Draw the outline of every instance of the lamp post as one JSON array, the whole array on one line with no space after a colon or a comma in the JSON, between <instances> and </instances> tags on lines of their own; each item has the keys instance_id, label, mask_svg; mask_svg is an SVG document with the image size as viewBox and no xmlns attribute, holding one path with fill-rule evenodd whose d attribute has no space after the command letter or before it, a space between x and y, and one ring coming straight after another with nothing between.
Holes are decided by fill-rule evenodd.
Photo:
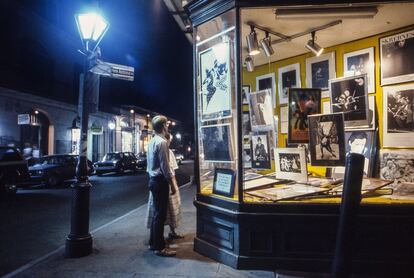
<instances>
[{"instance_id":1,"label":"lamp post","mask_svg":"<svg viewBox=\"0 0 414 278\"><path fill-rule=\"evenodd\" d=\"M90 190L91 185L88 178L87 153L88 124L89 112L89 98L94 88L94 74L89 71L92 65L100 54L98 47L99 43L110 25L101 16L95 13L75 15L76 21L83 45L81 53L85 56L84 71L83 94L81 90L79 97L80 123L81 121L79 157L76 172L77 181L72 186L71 226L70 233L66 238L65 251L66 257L75 258L89 255L92 251L92 237L89 231Z\"/></svg>"},{"instance_id":2,"label":"lamp post","mask_svg":"<svg viewBox=\"0 0 414 278\"><path fill-rule=\"evenodd\" d=\"M132 117L132 125L133 129L132 140L133 140L132 145L132 151L135 155L136 151L136 134L135 117L135 112L133 108L132 110L131 108L130 113Z\"/></svg>"}]
</instances>

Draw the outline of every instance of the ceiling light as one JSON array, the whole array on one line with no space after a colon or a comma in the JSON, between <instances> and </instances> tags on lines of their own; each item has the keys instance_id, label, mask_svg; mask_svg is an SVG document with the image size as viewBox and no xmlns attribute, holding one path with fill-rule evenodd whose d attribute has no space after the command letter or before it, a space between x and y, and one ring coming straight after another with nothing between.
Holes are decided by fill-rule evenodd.
<instances>
[{"instance_id":1,"label":"ceiling light","mask_svg":"<svg viewBox=\"0 0 414 278\"><path fill-rule=\"evenodd\" d=\"M266 56L269 57L274 54L274 50L272 46L271 39L268 32L266 32L266 37L260 41L260 44L262 48L263 49Z\"/></svg>"},{"instance_id":2,"label":"ceiling light","mask_svg":"<svg viewBox=\"0 0 414 278\"><path fill-rule=\"evenodd\" d=\"M324 49L325 48L320 47L315 41L315 32L312 32L311 35L312 35L312 39L307 42L306 47L308 49L312 51L316 56L320 56L323 53Z\"/></svg>"},{"instance_id":3,"label":"ceiling light","mask_svg":"<svg viewBox=\"0 0 414 278\"><path fill-rule=\"evenodd\" d=\"M249 26L251 27L251 31L249 35L247 35L246 40L247 38L247 43L248 47L249 55L255 55L260 54L260 52L258 44L257 35L255 31L253 26Z\"/></svg>"},{"instance_id":4,"label":"ceiling light","mask_svg":"<svg viewBox=\"0 0 414 278\"><path fill-rule=\"evenodd\" d=\"M245 62L247 69L248 72L252 72L254 71L254 67L253 58L251 56L247 56L245 59Z\"/></svg>"},{"instance_id":5,"label":"ceiling light","mask_svg":"<svg viewBox=\"0 0 414 278\"><path fill-rule=\"evenodd\" d=\"M353 7L346 6L341 7L321 7L295 8L278 8L275 13L277 19L309 19L334 18L373 18L378 12L377 6L351 6Z\"/></svg>"}]
</instances>

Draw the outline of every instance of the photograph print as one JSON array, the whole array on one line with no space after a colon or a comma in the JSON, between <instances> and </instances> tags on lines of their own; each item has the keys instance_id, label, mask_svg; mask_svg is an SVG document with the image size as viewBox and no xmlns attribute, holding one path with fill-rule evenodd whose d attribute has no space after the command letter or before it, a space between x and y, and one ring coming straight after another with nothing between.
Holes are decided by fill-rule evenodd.
<instances>
[{"instance_id":1,"label":"photograph print","mask_svg":"<svg viewBox=\"0 0 414 278\"><path fill-rule=\"evenodd\" d=\"M407 85L384 87L383 94L383 105L384 109L383 114L384 118L383 121L384 125L383 132L383 146L388 147L414 147L414 84Z\"/></svg>"},{"instance_id":2,"label":"photograph print","mask_svg":"<svg viewBox=\"0 0 414 278\"><path fill-rule=\"evenodd\" d=\"M251 127L250 120L249 112L243 112L242 115L243 135L249 135L251 131Z\"/></svg>"},{"instance_id":3,"label":"photograph print","mask_svg":"<svg viewBox=\"0 0 414 278\"><path fill-rule=\"evenodd\" d=\"M307 180L307 169L305 149L303 148L276 148L275 151L276 175L276 179L285 179L306 182Z\"/></svg>"},{"instance_id":4,"label":"photograph print","mask_svg":"<svg viewBox=\"0 0 414 278\"><path fill-rule=\"evenodd\" d=\"M251 141L252 159L251 164L252 162L252 168L261 169L271 169L271 158L269 148L269 132L257 132L259 133L252 134Z\"/></svg>"},{"instance_id":5,"label":"photograph print","mask_svg":"<svg viewBox=\"0 0 414 278\"><path fill-rule=\"evenodd\" d=\"M288 118L288 143L309 143L309 138L308 115L317 114L321 114L321 89L317 88L315 89L289 88Z\"/></svg>"},{"instance_id":6,"label":"photograph print","mask_svg":"<svg viewBox=\"0 0 414 278\"><path fill-rule=\"evenodd\" d=\"M363 174L367 177L374 177L375 167L374 162L375 164L376 146L376 138L377 134L376 131L368 130L358 130L356 131L349 131L345 132L345 145L346 153L350 152L353 153L358 153L364 155L365 159L364 166L364 170Z\"/></svg>"},{"instance_id":7,"label":"photograph print","mask_svg":"<svg viewBox=\"0 0 414 278\"><path fill-rule=\"evenodd\" d=\"M218 125L205 126L201 127L201 135L204 153L204 161L209 162L231 162L232 160L231 154L230 137L230 124L222 124Z\"/></svg>"},{"instance_id":8,"label":"photograph print","mask_svg":"<svg viewBox=\"0 0 414 278\"><path fill-rule=\"evenodd\" d=\"M202 92L201 97L201 116L202 121L212 120L229 117L231 116L231 81L229 69L230 65L230 52L229 43L223 43L220 47L220 51L224 51L225 55L216 53L214 46L200 53L200 72L201 88Z\"/></svg>"},{"instance_id":9,"label":"photograph print","mask_svg":"<svg viewBox=\"0 0 414 278\"><path fill-rule=\"evenodd\" d=\"M344 115L345 127L368 127L368 109L367 86L367 74L330 80L331 104L331 109L332 113L343 113Z\"/></svg>"},{"instance_id":10,"label":"photograph print","mask_svg":"<svg viewBox=\"0 0 414 278\"><path fill-rule=\"evenodd\" d=\"M320 88L322 92L322 97L329 97L329 79L333 79L336 77L335 68L335 51L330 53L322 54L322 55L309 58L306 59L306 84L308 88Z\"/></svg>"},{"instance_id":11,"label":"photograph print","mask_svg":"<svg viewBox=\"0 0 414 278\"><path fill-rule=\"evenodd\" d=\"M344 126L343 113L336 113L334 114L312 115L308 116L309 124L310 142L311 164L314 166L344 166L345 162Z\"/></svg>"},{"instance_id":12,"label":"photograph print","mask_svg":"<svg viewBox=\"0 0 414 278\"><path fill-rule=\"evenodd\" d=\"M249 108L251 124L252 129L254 130L259 127L274 127L273 109L272 105L271 94L271 90L267 89L266 90L255 92L249 94Z\"/></svg>"},{"instance_id":13,"label":"photograph print","mask_svg":"<svg viewBox=\"0 0 414 278\"><path fill-rule=\"evenodd\" d=\"M248 104L248 94L250 93L251 89L250 85L242 85L242 104Z\"/></svg>"},{"instance_id":14,"label":"photograph print","mask_svg":"<svg viewBox=\"0 0 414 278\"><path fill-rule=\"evenodd\" d=\"M414 150L386 150L382 149L380 152L380 178L392 181L394 187L400 184L409 183L414 183Z\"/></svg>"},{"instance_id":15,"label":"photograph print","mask_svg":"<svg viewBox=\"0 0 414 278\"><path fill-rule=\"evenodd\" d=\"M268 89L271 90L271 95L272 103L273 107L276 107L276 96L275 79L275 75L274 73L271 73L256 77L256 91L260 91Z\"/></svg>"},{"instance_id":16,"label":"photograph print","mask_svg":"<svg viewBox=\"0 0 414 278\"><path fill-rule=\"evenodd\" d=\"M301 86L300 73L300 65L301 64L297 63L295 64L289 65L278 69L278 88L279 100L279 104L284 104L288 102L288 88L300 88Z\"/></svg>"},{"instance_id":17,"label":"photograph print","mask_svg":"<svg viewBox=\"0 0 414 278\"><path fill-rule=\"evenodd\" d=\"M375 72L374 51L374 47L368 48L344 54L344 76L352 76L364 74L367 74L368 89L368 93L375 93Z\"/></svg>"},{"instance_id":18,"label":"photograph print","mask_svg":"<svg viewBox=\"0 0 414 278\"><path fill-rule=\"evenodd\" d=\"M247 169L252 168L252 161L251 146L249 145L243 145L243 164L245 169Z\"/></svg>"},{"instance_id":19,"label":"photograph print","mask_svg":"<svg viewBox=\"0 0 414 278\"><path fill-rule=\"evenodd\" d=\"M380 54L381 64L380 68L381 72L381 86L386 85L412 81L414 80L414 29L401 33L385 37L380 39Z\"/></svg>"}]
</instances>

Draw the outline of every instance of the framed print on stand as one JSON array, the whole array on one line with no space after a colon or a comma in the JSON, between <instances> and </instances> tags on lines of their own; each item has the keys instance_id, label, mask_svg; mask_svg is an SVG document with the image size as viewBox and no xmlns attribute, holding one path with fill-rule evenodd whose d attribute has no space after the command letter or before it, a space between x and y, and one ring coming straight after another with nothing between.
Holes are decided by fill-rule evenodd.
<instances>
[{"instance_id":1,"label":"framed print on stand","mask_svg":"<svg viewBox=\"0 0 414 278\"><path fill-rule=\"evenodd\" d=\"M410 85L392 86L383 88L383 147L411 148L414 147L414 115L413 111L414 107L414 84L408 84Z\"/></svg>"},{"instance_id":2,"label":"framed print on stand","mask_svg":"<svg viewBox=\"0 0 414 278\"><path fill-rule=\"evenodd\" d=\"M256 91L266 90L267 89L271 90L271 96L273 107L273 108L276 107L276 96L275 79L275 75L274 73L270 73L268 74L256 77Z\"/></svg>"},{"instance_id":3,"label":"framed print on stand","mask_svg":"<svg viewBox=\"0 0 414 278\"><path fill-rule=\"evenodd\" d=\"M234 194L235 182L235 172L231 169L216 168L215 171L214 175L213 190L213 194L221 195L224 196L232 198Z\"/></svg>"},{"instance_id":4,"label":"framed print on stand","mask_svg":"<svg viewBox=\"0 0 414 278\"><path fill-rule=\"evenodd\" d=\"M271 160L269 138L269 132L257 132L252 134L251 139L252 161L252 168L261 169L271 169Z\"/></svg>"},{"instance_id":5,"label":"framed print on stand","mask_svg":"<svg viewBox=\"0 0 414 278\"><path fill-rule=\"evenodd\" d=\"M296 181L306 182L308 177L307 174L307 169L305 149L303 148L275 148L276 178L279 179L295 180Z\"/></svg>"},{"instance_id":6,"label":"framed print on stand","mask_svg":"<svg viewBox=\"0 0 414 278\"><path fill-rule=\"evenodd\" d=\"M333 114L308 115L309 125L309 130L310 142L309 146L311 157L311 164L314 166L345 166L345 155L344 132L344 122L342 113L337 113Z\"/></svg>"},{"instance_id":7,"label":"framed print on stand","mask_svg":"<svg viewBox=\"0 0 414 278\"><path fill-rule=\"evenodd\" d=\"M308 89L302 88L289 88L288 99L289 97L288 110L288 143L309 143L308 115L317 114L321 114L321 89L317 88Z\"/></svg>"},{"instance_id":8,"label":"framed print on stand","mask_svg":"<svg viewBox=\"0 0 414 278\"><path fill-rule=\"evenodd\" d=\"M202 89L201 96L201 121L207 121L231 117L231 91L230 62L230 51L229 42L224 42L220 44L220 53L215 49L219 46L214 46L204 51L200 52L200 81Z\"/></svg>"},{"instance_id":9,"label":"framed print on stand","mask_svg":"<svg viewBox=\"0 0 414 278\"><path fill-rule=\"evenodd\" d=\"M334 113L343 113L344 115L345 127L368 127L368 105L367 82L367 74L357 75L359 76L346 77L330 80L331 106L331 111Z\"/></svg>"},{"instance_id":10,"label":"framed print on stand","mask_svg":"<svg viewBox=\"0 0 414 278\"><path fill-rule=\"evenodd\" d=\"M414 29L408 31L381 38L379 42L380 46L380 57L381 63L380 67L381 81L381 86L412 81L414 80Z\"/></svg>"},{"instance_id":11,"label":"framed print on stand","mask_svg":"<svg viewBox=\"0 0 414 278\"><path fill-rule=\"evenodd\" d=\"M357 130L375 130L377 126L377 113L376 108L375 95L368 95L368 126L366 127L360 127L356 126L354 127L350 126L346 127L347 132L348 131Z\"/></svg>"},{"instance_id":12,"label":"framed print on stand","mask_svg":"<svg viewBox=\"0 0 414 278\"><path fill-rule=\"evenodd\" d=\"M289 65L278 69L278 86L279 104L284 104L288 102L288 88L300 88L301 86L300 71L300 64L298 63L294 63L296 64Z\"/></svg>"},{"instance_id":13,"label":"framed print on stand","mask_svg":"<svg viewBox=\"0 0 414 278\"><path fill-rule=\"evenodd\" d=\"M412 174L414 171L414 150L410 149L402 150L392 150L380 149L380 178L388 180L394 181L394 185L400 184L405 182L414 183L414 175Z\"/></svg>"},{"instance_id":14,"label":"framed print on stand","mask_svg":"<svg viewBox=\"0 0 414 278\"><path fill-rule=\"evenodd\" d=\"M374 51L374 47L364 49L347 53L344 54L344 76L352 76L364 74L367 74L368 89L368 93L375 93L375 65L374 58L375 60Z\"/></svg>"},{"instance_id":15,"label":"framed print on stand","mask_svg":"<svg viewBox=\"0 0 414 278\"><path fill-rule=\"evenodd\" d=\"M266 90L255 92L249 94L249 106L250 120L251 126L253 130L258 129L262 129L268 127L274 128L274 124L273 111L271 96L271 90L267 89Z\"/></svg>"},{"instance_id":16,"label":"framed print on stand","mask_svg":"<svg viewBox=\"0 0 414 278\"><path fill-rule=\"evenodd\" d=\"M251 91L251 86L249 85L242 85L242 101L243 99L242 104L245 105L243 104L248 104L248 96Z\"/></svg>"},{"instance_id":17,"label":"framed print on stand","mask_svg":"<svg viewBox=\"0 0 414 278\"><path fill-rule=\"evenodd\" d=\"M335 63L335 52L331 52L329 53L323 54L319 56L316 56L306 59L306 84L307 88L320 88L322 93L322 98L329 97L329 79L333 79L336 78Z\"/></svg>"},{"instance_id":18,"label":"framed print on stand","mask_svg":"<svg viewBox=\"0 0 414 278\"><path fill-rule=\"evenodd\" d=\"M231 143L230 124L217 124L219 125L201 126L201 134L203 150L203 155L204 161L209 162L213 162L230 163L233 161L231 153Z\"/></svg>"},{"instance_id":19,"label":"framed print on stand","mask_svg":"<svg viewBox=\"0 0 414 278\"><path fill-rule=\"evenodd\" d=\"M243 147L243 164L245 169L253 168L252 167L252 157L251 148L250 144L244 144Z\"/></svg>"}]
</instances>

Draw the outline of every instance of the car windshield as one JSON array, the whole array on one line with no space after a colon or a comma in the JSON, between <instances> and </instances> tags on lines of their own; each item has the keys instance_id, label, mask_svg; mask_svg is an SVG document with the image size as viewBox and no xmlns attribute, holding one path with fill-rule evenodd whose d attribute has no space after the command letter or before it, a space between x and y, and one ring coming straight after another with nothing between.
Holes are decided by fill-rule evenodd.
<instances>
[{"instance_id":1,"label":"car windshield","mask_svg":"<svg viewBox=\"0 0 414 278\"><path fill-rule=\"evenodd\" d=\"M0 148L0 161L12 161L21 160L19 153L12 148Z\"/></svg>"},{"instance_id":2,"label":"car windshield","mask_svg":"<svg viewBox=\"0 0 414 278\"><path fill-rule=\"evenodd\" d=\"M39 162L39 164L46 165L57 164L61 163L62 158L58 157L57 157L51 156L53 157L42 157Z\"/></svg>"},{"instance_id":3,"label":"car windshield","mask_svg":"<svg viewBox=\"0 0 414 278\"><path fill-rule=\"evenodd\" d=\"M116 160L121 158L121 155L118 153L109 153L105 155L103 159L103 161L111 161Z\"/></svg>"}]
</instances>

